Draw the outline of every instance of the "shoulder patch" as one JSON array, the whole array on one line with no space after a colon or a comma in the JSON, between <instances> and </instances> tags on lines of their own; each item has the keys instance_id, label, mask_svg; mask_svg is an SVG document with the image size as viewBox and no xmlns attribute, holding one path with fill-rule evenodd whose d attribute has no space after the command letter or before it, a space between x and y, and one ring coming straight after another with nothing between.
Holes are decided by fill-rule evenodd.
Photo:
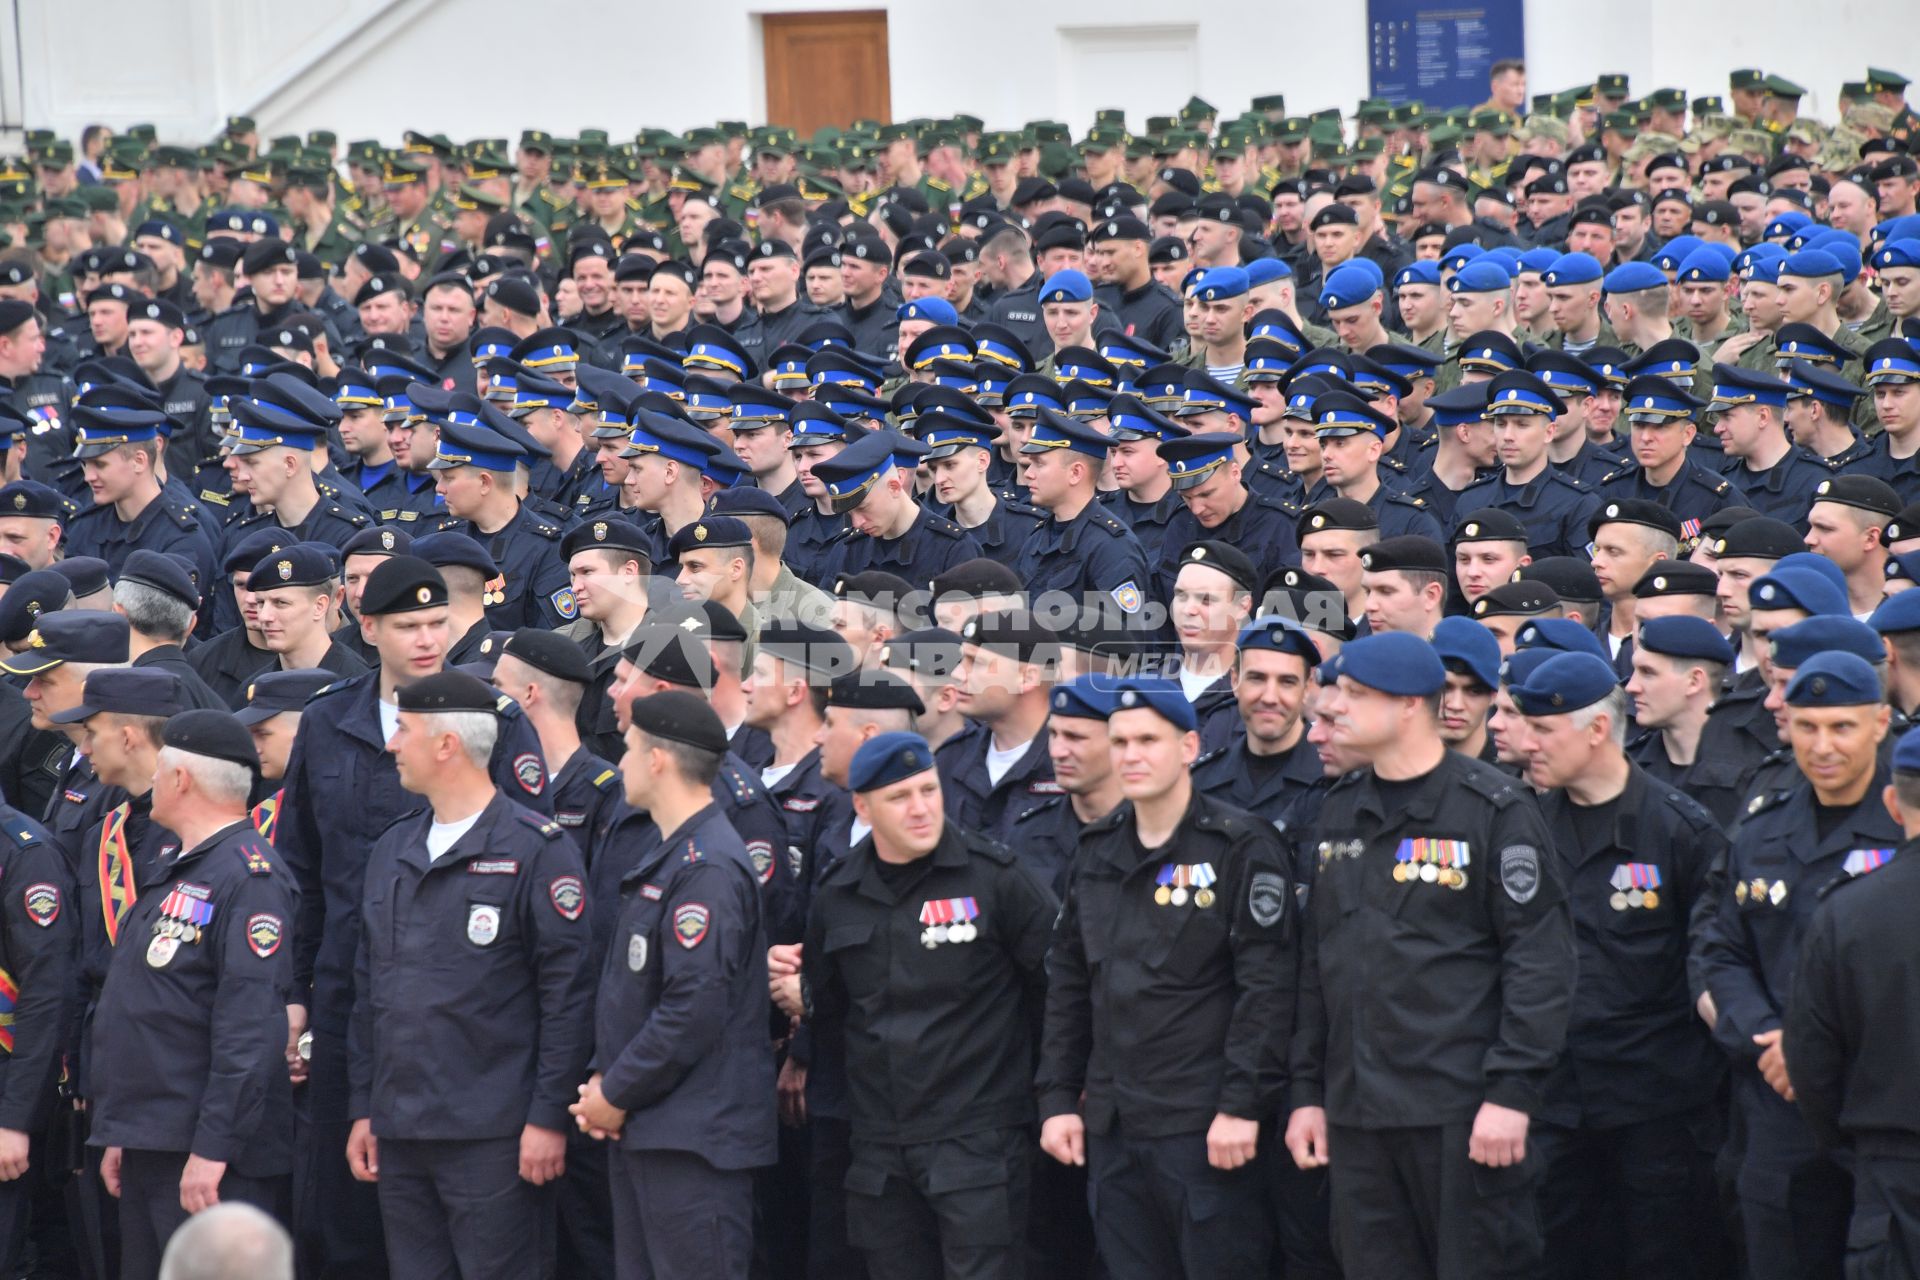
<instances>
[{"instance_id":1,"label":"shoulder patch","mask_svg":"<svg viewBox=\"0 0 1920 1280\"><path fill-rule=\"evenodd\" d=\"M563 828L556 822L532 811L520 811L515 814L522 821L548 839L554 839L563 834Z\"/></svg>"},{"instance_id":2,"label":"shoulder patch","mask_svg":"<svg viewBox=\"0 0 1920 1280\"><path fill-rule=\"evenodd\" d=\"M595 777L592 784L596 789L605 790L619 777L618 770L610 768L603 771Z\"/></svg>"},{"instance_id":3,"label":"shoulder patch","mask_svg":"<svg viewBox=\"0 0 1920 1280\"><path fill-rule=\"evenodd\" d=\"M237 852L241 854L247 872L251 875L264 875L272 872L272 865L267 856L267 851L259 845L250 842L238 846Z\"/></svg>"}]
</instances>

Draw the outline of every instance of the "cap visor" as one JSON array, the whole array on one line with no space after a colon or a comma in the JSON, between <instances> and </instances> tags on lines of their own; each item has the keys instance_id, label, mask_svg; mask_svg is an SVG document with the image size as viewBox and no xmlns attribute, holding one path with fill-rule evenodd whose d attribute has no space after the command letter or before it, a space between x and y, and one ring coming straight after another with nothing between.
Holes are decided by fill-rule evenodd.
<instances>
[{"instance_id":1,"label":"cap visor","mask_svg":"<svg viewBox=\"0 0 1920 1280\"><path fill-rule=\"evenodd\" d=\"M235 719L245 726L250 727L264 722L287 711L298 711L298 707L278 707L250 704L232 713Z\"/></svg>"},{"instance_id":2,"label":"cap visor","mask_svg":"<svg viewBox=\"0 0 1920 1280\"><path fill-rule=\"evenodd\" d=\"M87 706L84 702L65 711L50 714L47 718L50 722L57 724L73 724L82 722L99 713L99 709Z\"/></svg>"},{"instance_id":3,"label":"cap visor","mask_svg":"<svg viewBox=\"0 0 1920 1280\"><path fill-rule=\"evenodd\" d=\"M0 670L10 674L29 676L34 675L62 664L66 659L33 651L13 655L0 661Z\"/></svg>"}]
</instances>

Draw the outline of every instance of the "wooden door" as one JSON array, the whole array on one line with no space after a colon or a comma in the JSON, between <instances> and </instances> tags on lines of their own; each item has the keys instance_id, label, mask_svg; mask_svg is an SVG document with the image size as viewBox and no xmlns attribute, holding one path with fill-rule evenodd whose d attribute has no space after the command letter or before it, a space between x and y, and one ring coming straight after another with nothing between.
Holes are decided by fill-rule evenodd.
<instances>
[{"instance_id":1,"label":"wooden door","mask_svg":"<svg viewBox=\"0 0 1920 1280\"><path fill-rule=\"evenodd\" d=\"M891 120L887 18L884 10L819 13L768 14L762 17L768 124L794 128L804 138L824 124L844 128L855 119Z\"/></svg>"}]
</instances>

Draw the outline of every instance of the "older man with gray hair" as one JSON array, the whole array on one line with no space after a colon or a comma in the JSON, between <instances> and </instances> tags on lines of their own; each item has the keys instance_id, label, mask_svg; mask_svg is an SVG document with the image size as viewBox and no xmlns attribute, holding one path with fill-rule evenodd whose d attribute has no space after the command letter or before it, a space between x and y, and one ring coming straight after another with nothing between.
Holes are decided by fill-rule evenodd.
<instances>
[{"instance_id":1,"label":"older man with gray hair","mask_svg":"<svg viewBox=\"0 0 1920 1280\"><path fill-rule=\"evenodd\" d=\"M294 1280L292 1238L282 1226L262 1210L241 1202L215 1205L185 1222L170 1241L161 1264L160 1280Z\"/></svg>"}]
</instances>

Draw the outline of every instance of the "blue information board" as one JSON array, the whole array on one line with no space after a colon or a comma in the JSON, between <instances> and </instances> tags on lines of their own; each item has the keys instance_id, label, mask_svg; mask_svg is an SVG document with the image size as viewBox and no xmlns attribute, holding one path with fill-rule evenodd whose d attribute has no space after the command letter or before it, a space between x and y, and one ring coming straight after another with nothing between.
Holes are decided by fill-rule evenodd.
<instances>
[{"instance_id":1,"label":"blue information board","mask_svg":"<svg viewBox=\"0 0 1920 1280\"><path fill-rule=\"evenodd\" d=\"M1429 0L1368 0L1371 95L1395 104L1416 100L1437 108L1476 106L1489 98L1489 70L1496 60L1524 56L1523 0L1474 0L1453 6Z\"/></svg>"}]
</instances>

